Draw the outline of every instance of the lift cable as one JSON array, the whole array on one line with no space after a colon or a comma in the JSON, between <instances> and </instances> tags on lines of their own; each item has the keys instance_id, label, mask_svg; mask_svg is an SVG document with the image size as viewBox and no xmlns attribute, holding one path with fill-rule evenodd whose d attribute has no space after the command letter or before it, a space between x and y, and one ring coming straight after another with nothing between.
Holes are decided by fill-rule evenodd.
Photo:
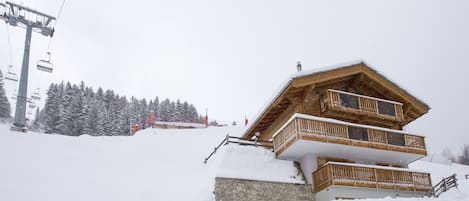
<instances>
[{"instance_id":1,"label":"lift cable","mask_svg":"<svg viewBox=\"0 0 469 201\"><path fill-rule=\"evenodd\" d=\"M63 0L61 6L57 15L54 23L54 27L56 27L58 20L60 17L65 4L66 0ZM50 37L49 40L47 48L47 52L51 51L50 50L51 43L52 39L52 37Z\"/></svg>"},{"instance_id":2,"label":"lift cable","mask_svg":"<svg viewBox=\"0 0 469 201\"><path fill-rule=\"evenodd\" d=\"M11 63L13 63L12 48L11 43L11 39L10 35L9 26L8 24L5 24L7 29L7 36L8 40L9 52L10 65L14 65Z\"/></svg>"}]
</instances>

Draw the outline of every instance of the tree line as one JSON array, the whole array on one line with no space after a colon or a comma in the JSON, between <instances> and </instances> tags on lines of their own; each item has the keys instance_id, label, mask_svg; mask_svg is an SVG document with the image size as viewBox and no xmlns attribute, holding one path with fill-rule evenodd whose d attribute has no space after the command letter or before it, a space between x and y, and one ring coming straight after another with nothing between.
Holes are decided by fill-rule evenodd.
<instances>
[{"instance_id":1,"label":"tree line","mask_svg":"<svg viewBox=\"0 0 469 201\"><path fill-rule=\"evenodd\" d=\"M2 72L0 69L0 121L5 121L9 119L10 117L11 110L11 106L6 95L4 87L4 81Z\"/></svg>"},{"instance_id":2,"label":"tree line","mask_svg":"<svg viewBox=\"0 0 469 201\"><path fill-rule=\"evenodd\" d=\"M454 154L453 154L449 148L444 149L442 153L443 157L444 157L454 163L458 163L466 165L469 165L469 144L465 144L462 148L460 153Z\"/></svg>"},{"instance_id":3,"label":"tree line","mask_svg":"<svg viewBox=\"0 0 469 201\"><path fill-rule=\"evenodd\" d=\"M80 85L62 82L57 84L53 83L49 87L45 104L43 109L36 113L36 117L31 126L34 129L40 129L47 133L54 133L72 136L78 136L83 134L112 136L115 135L130 135L131 127L135 124L139 124L140 128L144 128L150 126L148 121L151 110L155 113L156 121L171 121L180 122L203 123L204 118L199 115L194 105L190 104L186 101L182 102L180 100L172 101L166 98L160 102L158 96L151 100L139 99L132 97L129 99L116 93L112 90L104 90L100 87L95 91L90 87L85 85L82 81Z\"/></svg>"}]
</instances>

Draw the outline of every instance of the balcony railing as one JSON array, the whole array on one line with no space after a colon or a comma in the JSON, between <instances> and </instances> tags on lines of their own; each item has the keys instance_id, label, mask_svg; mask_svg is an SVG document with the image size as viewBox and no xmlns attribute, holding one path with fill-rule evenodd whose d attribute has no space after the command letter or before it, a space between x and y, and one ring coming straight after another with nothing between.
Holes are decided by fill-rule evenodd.
<instances>
[{"instance_id":1,"label":"balcony railing","mask_svg":"<svg viewBox=\"0 0 469 201\"><path fill-rule=\"evenodd\" d=\"M366 96L330 89L327 92L327 100L326 102L330 104L329 108L342 111L349 112L355 114L368 115L391 120L400 121L404 120L402 105L403 103Z\"/></svg>"},{"instance_id":2,"label":"balcony railing","mask_svg":"<svg viewBox=\"0 0 469 201\"><path fill-rule=\"evenodd\" d=\"M274 148L278 155L285 150L292 144L299 139L332 143L363 147L402 152L415 154L426 155L426 148L423 136L408 134L401 131L350 123L346 122L296 113L274 135L273 140Z\"/></svg>"},{"instance_id":3,"label":"balcony railing","mask_svg":"<svg viewBox=\"0 0 469 201\"><path fill-rule=\"evenodd\" d=\"M399 170L396 168L387 168L376 166L360 165L329 162L313 173L314 191L318 192L330 186L336 185L339 186L345 186L369 188L384 189L420 192L428 192L432 189L430 174L427 173L413 172L403 170Z\"/></svg>"}]
</instances>

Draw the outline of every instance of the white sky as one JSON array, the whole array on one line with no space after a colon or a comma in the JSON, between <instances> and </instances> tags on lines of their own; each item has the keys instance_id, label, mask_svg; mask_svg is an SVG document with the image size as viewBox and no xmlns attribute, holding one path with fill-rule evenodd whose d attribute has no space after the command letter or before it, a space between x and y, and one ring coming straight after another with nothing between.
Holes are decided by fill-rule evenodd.
<instances>
[{"instance_id":1,"label":"white sky","mask_svg":"<svg viewBox=\"0 0 469 201\"><path fill-rule=\"evenodd\" d=\"M437 1L433 0L388 0L384 1L368 0L343 1L331 0L318 1L310 0L245 0L227 1L221 0L115 1L68 0L57 25L51 48L53 61L56 67L53 74L41 74L36 70L30 70L30 92L40 84L43 94L50 83L65 80L77 83L82 80L95 88L114 89L118 94L143 98L153 98L157 96L165 98L187 100L195 105L201 114L208 107L210 118L230 122L234 120L241 121L246 114L250 120L282 82L296 70L296 61L302 61L304 70L360 59L372 65L431 106L430 113L410 125L408 130L427 136L427 144L436 152L447 146L457 150L465 143L469 143L468 131L469 109L465 105L469 88L466 80L469 48L469 2L462 0ZM19 72L24 42L24 29L10 27L15 70ZM56 16L62 0L15 1ZM36 61L45 55L48 39L35 33L32 43L31 64L32 69ZM0 25L0 68L5 72L9 63L6 26ZM16 86L9 84L6 90L10 94Z\"/></svg>"}]
</instances>

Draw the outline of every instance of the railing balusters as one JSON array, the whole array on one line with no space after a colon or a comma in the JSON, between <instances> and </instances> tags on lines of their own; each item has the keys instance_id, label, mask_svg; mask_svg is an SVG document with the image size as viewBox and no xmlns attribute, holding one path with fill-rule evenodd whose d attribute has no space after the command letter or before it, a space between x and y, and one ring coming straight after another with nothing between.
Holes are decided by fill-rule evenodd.
<instances>
[{"instance_id":1,"label":"railing balusters","mask_svg":"<svg viewBox=\"0 0 469 201\"><path fill-rule=\"evenodd\" d=\"M316 192L327 187L323 185L330 181L332 182L328 185L359 185L356 183L361 181L360 185L375 188L383 188L387 189L391 187L395 189L414 191L420 191L424 192L429 190L432 188L430 180L430 175L426 173L422 173L406 171L390 170L367 167L360 167L351 165L331 164L327 164L313 173L314 183L314 188ZM362 182L375 182L371 185Z\"/></svg>"},{"instance_id":2,"label":"railing balusters","mask_svg":"<svg viewBox=\"0 0 469 201\"><path fill-rule=\"evenodd\" d=\"M282 147L285 143L291 139L292 135L296 134L298 139L302 136L309 136L317 138L319 137L323 138L323 137L344 139L352 141L356 141L359 139L351 139L349 135L349 126L344 124L334 123L317 120L312 120L298 117L292 121L279 132L279 134L274 137L274 141L276 149ZM394 135L402 135L404 143L398 143L395 138L393 142L387 137L390 132L372 128L367 128L368 139L359 140L363 142L368 142L370 147L380 149L389 149L394 150L397 146L409 148L407 149L398 149L397 151L422 154L426 154L426 148L424 140L424 137L415 135L392 133ZM341 143L347 142L342 139Z\"/></svg>"},{"instance_id":3,"label":"railing balusters","mask_svg":"<svg viewBox=\"0 0 469 201\"><path fill-rule=\"evenodd\" d=\"M392 101L385 100L367 96L345 92L329 89L327 92L328 98L330 99L330 103L332 107L336 107L341 108L348 111L356 111L360 112L369 113L383 117L393 117L397 120L403 120L404 118L403 113L402 104ZM358 104L358 108L348 107L342 104L340 97L340 94L344 94L353 96L357 97ZM378 102L385 102L393 105L394 113L393 115L380 112L378 108Z\"/></svg>"}]
</instances>

